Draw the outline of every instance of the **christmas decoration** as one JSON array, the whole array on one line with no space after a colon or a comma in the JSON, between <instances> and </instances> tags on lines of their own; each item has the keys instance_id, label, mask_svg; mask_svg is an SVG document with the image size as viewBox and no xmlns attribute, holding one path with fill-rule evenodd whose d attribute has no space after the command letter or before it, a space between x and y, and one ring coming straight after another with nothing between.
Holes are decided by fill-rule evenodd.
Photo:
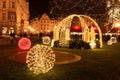
<instances>
[{"instance_id":1,"label":"christmas decoration","mask_svg":"<svg viewBox=\"0 0 120 80\"><path fill-rule=\"evenodd\" d=\"M94 40L92 40L89 45L90 45L91 49L94 49L96 46L96 44Z\"/></svg>"},{"instance_id":2,"label":"christmas decoration","mask_svg":"<svg viewBox=\"0 0 120 80\"><path fill-rule=\"evenodd\" d=\"M93 40L94 40L96 36L95 36L97 31L98 35L97 39L98 37L98 40L99 44L100 42L100 47L102 47L102 34L100 29L97 23L90 17L85 15L80 15L75 14L71 15L65 18L60 22L59 23L56 28L60 28L58 29L57 29L59 33L58 32L59 36L58 35L54 35L54 37L55 39L53 40L58 40L59 39L59 45L62 47L68 47L69 45L69 40L72 39L71 36L72 34L72 36L77 35L81 36L82 40L89 43L91 38ZM87 25L85 21L85 19L88 19L95 25L91 27L93 27L93 30L90 30ZM89 36L89 32L91 32L90 34ZM55 30L54 34L56 32ZM55 38L57 37L58 37L57 39Z\"/></svg>"},{"instance_id":3,"label":"christmas decoration","mask_svg":"<svg viewBox=\"0 0 120 80\"><path fill-rule=\"evenodd\" d=\"M42 38L42 40L43 44L48 45L50 44L51 40L49 36L46 36Z\"/></svg>"},{"instance_id":4,"label":"christmas decoration","mask_svg":"<svg viewBox=\"0 0 120 80\"><path fill-rule=\"evenodd\" d=\"M105 10L106 0L49 0L49 4L50 14L54 16L54 17L57 16L55 17L60 17L61 14L62 16L63 17L64 17L68 15L76 13L81 14L93 14L97 13L100 14L105 12Z\"/></svg>"},{"instance_id":5,"label":"christmas decoration","mask_svg":"<svg viewBox=\"0 0 120 80\"><path fill-rule=\"evenodd\" d=\"M108 45L112 45L112 44L117 42L117 38L115 37L111 37L109 41L107 43Z\"/></svg>"},{"instance_id":6,"label":"christmas decoration","mask_svg":"<svg viewBox=\"0 0 120 80\"><path fill-rule=\"evenodd\" d=\"M108 10L109 20L108 18L109 22L109 23L118 22L120 19L119 15L120 17L120 6L116 5L115 7L110 8L109 12Z\"/></svg>"},{"instance_id":7,"label":"christmas decoration","mask_svg":"<svg viewBox=\"0 0 120 80\"><path fill-rule=\"evenodd\" d=\"M23 50L27 50L31 47L31 43L30 39L26 38L21 38L18 43L18 47Z\"/></svg>"},{"instance_id":8,"label":"christmas decoration","mask_svg":"<svg viewBox=\"0 0 120 80\"><path fill-rule=\"evenodd\" d=\"M54 65L55 61L55 54L54 54L52 49L47 46L43 45L36 44L38 45L33 46L33 48L32 48L27 52L26 61L28 67L30 71L31 71L35 74L37 74L37 75L41 73L45 73L52 69Z\"/></svg>"}]
</instances>

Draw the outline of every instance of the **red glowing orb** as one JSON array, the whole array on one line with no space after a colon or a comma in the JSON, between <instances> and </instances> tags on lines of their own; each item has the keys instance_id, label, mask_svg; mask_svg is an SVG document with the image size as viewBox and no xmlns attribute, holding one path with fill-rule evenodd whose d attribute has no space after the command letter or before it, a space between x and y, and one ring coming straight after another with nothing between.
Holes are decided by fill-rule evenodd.
<instances>
[{"instance_id":1,"label":"red glowing orb","mask_svg":"<svg viewBox=\"0 0 120 80\"><path fill-rule=\"evenodd\" d=\"M71 32L81 32L82 31L82 27L80 26L71 26Z\"/></svg>"},{"instance_id":2,"label":"red glowing orb","mask_svg":"<svg viewBox=\"0 0 120 80\"><path fill-rule=\"evenodd\" d=\"M27 50L31 47L31 43L30 39L26 38L21 38L18 43L18 47L23 50Z\"/></svg>"},{"instance_id":3,"label":"red glowing orb","mask_svg":"<svg viewBox=\"0 0 120 80\"><path fill-rule=\"evenodd\" d=\"M95 32L98 32L98 30L97 26L93 26Z\"/></svg>"}]
</instances>

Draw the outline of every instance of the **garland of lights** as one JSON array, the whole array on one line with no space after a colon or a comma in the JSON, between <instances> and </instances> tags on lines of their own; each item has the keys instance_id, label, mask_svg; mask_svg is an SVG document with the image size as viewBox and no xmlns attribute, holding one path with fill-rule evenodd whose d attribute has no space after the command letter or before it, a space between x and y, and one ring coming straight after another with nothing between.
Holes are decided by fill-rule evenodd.
<instances>
[{"instance_id":1,"label":"garland of lights","mask_svg":"<svg viewBox=\"0 0 120 80\"><path fill-rule=\"evenodd\" d=\"M31 71L35 74L45 73L49 71L49 70L53 68L55 61L55 54L54 54L52 49L47 46L36 44L38 45L33 46L33 48L32 48L27 52L26 61L28 67L30 71Z\"/></svg>"}]
</instances>

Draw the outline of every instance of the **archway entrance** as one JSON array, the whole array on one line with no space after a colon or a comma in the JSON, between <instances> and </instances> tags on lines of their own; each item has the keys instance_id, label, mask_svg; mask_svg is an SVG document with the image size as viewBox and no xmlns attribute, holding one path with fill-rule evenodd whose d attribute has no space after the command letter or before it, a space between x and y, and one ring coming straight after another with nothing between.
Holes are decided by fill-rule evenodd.
<instances>
[{"instance_id":1,"label":"archway entrance","mask_svg":"<svg viewBox=\"0 0 120 80\"><path fill-rule=\"evenodd\" d=\"M99 44L101 48L103 44L102 43L102 34L100 29L98 25L95 21L96 20L94 20L90 17L86 15L82 15L74 14L72 15L71 15L65 18L56 26L55 25L54 32L54 41L59 41L59 45L63 47L68 47L69 45L69 41L70 41L72 37L70 36L73 35L73 36L76 35L81 36L81 38L84 42L91 43L91 41L97 41Z\"/></svg>"}]
</instances>

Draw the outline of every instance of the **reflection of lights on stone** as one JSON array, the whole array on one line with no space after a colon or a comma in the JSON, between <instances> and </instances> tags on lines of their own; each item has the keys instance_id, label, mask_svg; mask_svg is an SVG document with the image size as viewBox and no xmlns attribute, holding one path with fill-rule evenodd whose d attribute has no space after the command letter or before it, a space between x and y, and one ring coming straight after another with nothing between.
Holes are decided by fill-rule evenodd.
<instances>
[{"instance_id":1,"label":"reflection of lights on stone","mask_svg":"<svg viewBox=\"0 0 120 80\"><path fill-rule=\"evenodd\" d=\"M52 69L54 65L55 61L55 54L54 54L52 49L47 46L36 44L38 45L32 46L34 47L30 49L27 53L26 62L29 69L31 71L35 74L45 73Z\"/></svg>"},{"instance_id":2,"label":"reflection of lights on stone","mask_svg":"<svg viewBox=\"0 0 120 80\"><path fill-rule=\"evenodd\" d=\"M31 47L31 43L30 39L26 38L21 38L18 43L18 47L23 50L27 50Z\"/></svg>"},{"instance_id":3,"label":"reflection of lights on stone","mask_svg":"<svg viewBox=\"0 0 120 80\"><path fill-rule=\"evenodd\" d=\"M51 40L49 36L46 36L42 38L42 40L43 44L47 45L50 44Z\"/></svg>"},{"instance_id":4,"label":"reflection of lights on stone","mask_svg":"<svg viewBox=\"0 0 120 80\"><path fill-rule=\"evenodd\" d=\"M96 45L95 41L92 40L89 45L90 45L91 49L93 49L97 46Z\"/></svg>"}]
</instances>

